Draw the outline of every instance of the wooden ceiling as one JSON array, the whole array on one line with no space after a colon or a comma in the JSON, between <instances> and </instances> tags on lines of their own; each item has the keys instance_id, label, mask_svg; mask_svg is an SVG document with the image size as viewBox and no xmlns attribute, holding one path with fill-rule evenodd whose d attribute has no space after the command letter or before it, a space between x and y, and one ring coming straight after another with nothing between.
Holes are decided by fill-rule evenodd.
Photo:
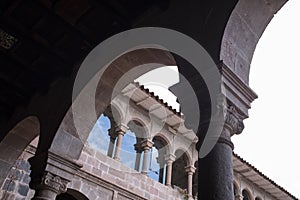
<instances>
[{"instance_id":1,"label":"wooden ceiling","mask_svg":"<svg viewBox=\"0 0 300 200\"><path fill-rule=\"evenodd\" d=\"M26 106L34 94L40 93L42 94L47 92L52 83L56 80L70 75L73 70L75 65L80 63L83 59L93 47L110 36L121 31L131 28L144 14L154 9L162 9L165 5L166 1L158 0L60 0L2 0L0 3L0 89L1 93L0 98L0 122L9 119L17 106Z\"/></svg>"}]
</instances>

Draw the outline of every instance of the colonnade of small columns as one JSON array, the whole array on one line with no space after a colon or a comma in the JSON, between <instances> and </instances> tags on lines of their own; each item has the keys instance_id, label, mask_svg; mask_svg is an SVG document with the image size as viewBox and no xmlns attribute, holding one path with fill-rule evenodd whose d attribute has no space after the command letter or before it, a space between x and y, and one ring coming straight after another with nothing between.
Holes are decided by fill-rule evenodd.
<instances>
[{"instance_id":1,"label":"colonnade of small columns","mask_svg":"<svg viewBox=\"0 0 300 200\"><path fill-rule=\"evenodd\" d=\"M107 156L119 161L120 161L120 156L123 139L124 136L129 129L129 127L121 123L115 127L113 127L109 130L109 134L110 140L108 149ZM154 144L151 140L147 139L142 139L134 145L135 152L136 150L135 170L139 171L140 167L141 159L142 161L142 165L141 174L147 175L148 171L149 159L149 153ZM157 159L159 166L160 164L159 178L159 182L163 183L163 179L164 177L160 174L163 174L164 169L164 165L166 165L166 170L165 185L171 187L172 185L172 167L173 163L176 159L175 155L168 153L162 158L161 157ZM187 188L187 192L189 199L192 199L193 195L192 196L193 177L196 168L192 165L188 165L184 169L187 174L188 183ZM141 157L143 152L143 159Z\"/></svg>"}]
</instances>

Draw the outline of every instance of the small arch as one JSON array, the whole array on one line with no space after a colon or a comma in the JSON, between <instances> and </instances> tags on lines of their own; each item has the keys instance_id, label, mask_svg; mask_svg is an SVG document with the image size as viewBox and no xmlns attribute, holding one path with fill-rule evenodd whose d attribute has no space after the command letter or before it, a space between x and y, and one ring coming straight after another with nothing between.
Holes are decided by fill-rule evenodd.
<instances>
[{"instance_id":1,"label":"small arch","mask_svg":"<svg viewBox=\"0 0 300 200\"><path fill-rule=\"evenodd\" d=\"M184 156L187 162L186 165L187 167L188 165L192 166L194 165L192 157L188 151L188 150L181 147L180 147L176 149L174 155L176 155L176 159L182 156Z\"/></svg>"},{"instance_id":2,"label":"small arch","mask_svg":"<svg viewBox=\"0 0 300 200\"><path fill-rule=\"evenodd\" d=\"M89 200L85 195L80 192L76 190L71 189L67 189L67 192L65 193L63 193L57 196L56 199L57 200Z\"/></svg>"},{"instance_id":3,"label":"small arch","mask_svg":"<svg viewBox=\"0 0 300 200\"><path fill-rule=\"evenodd\" d=\"M259 197L256 197L255 200L263 200Z\"/></svg>"},{"instance_id":4,"label":"small arch","mask_svg":"<svg viewBox=\"0 0 300 200\"><path fill-rule=\"evenodd\" d=\"M99 118L93 127L91 131L87 140L89 146L106 155L107 154L110 140L109 139L109 131L111 128L112 123L111 119L103 114L101 114Z\"/></svg>"},{"instance_id":5,"label":"small arch","mask_svg":"<svg viewBox=\"0 0 300 200\"><path fill-rule=\"evenodd\" d=\"M119 106L118 104L114 103L113 104L113 100L112 102L107 108L104 113L112 120L110 121L114 121L117 124L122 122L124 119L124 114L122 110Z\"/></svg>"},{"instance_id":6,"label":"small arch","mask_svg":"<svg viewBox=\"0 0 300 200\"><path fill-rule=\"evenodd\" d=\"M168 154L172 152L172 148L171 141L167 137L166 135L161 133L158 133L154 135L152 139L153 143L155 139L155 138L159 139L164 142L163 143L165 146L164 147L166 151L167 155Z\"/></svg>"},{"instance_id":7,"label":"small arch","mask_svg":"<svg viewBox=\"0 0 300 200\"><path fill-rule=\"evenodd\" d=\"M172 185L176 186L182 189L187 189L188 183L187 176L185 172L185 167L189 165L189 159L186 153L180 149L179 149L175 151L176 160L173 162L172 167Z\"/></svg>"},{"instance_id":8,"label":"small arch","mask_svg":"<svg viewBox=\"0 0 300 200\"><path fill-rule=\"evenodd\" d=\"M149 176L155 180L163 184L165 183L166 173L166 166L165 155L169 154L169 143L164 139L165 138L160 136L156 136L152 139L153 143L153 146L151 150L150 167L149 172Z\"/></svg>"},{"instance_id":9,"label":"small arch","mask_svg":"<svg viewBox=\"0 0 300 200\"><path fill-rule=\"evenodd\" d=\"M128 128L129 126L129 130L131 130L135 135L137 139L137 140L141 140L149 138L148 131L146 125L146 124L143 120L136 118L132 118L127 124Z\"/></svg>"},{"instance_id":10,"label":"small arch","mask_svg":"<svg viewBox=\"0 0 300 200\"><path fill-rule=\"evenodd\" d=\"M243 199L244 200L252 200L252 197L249 190L247 189L243 189L242 193Z\"/></svg>"}]
</instances>

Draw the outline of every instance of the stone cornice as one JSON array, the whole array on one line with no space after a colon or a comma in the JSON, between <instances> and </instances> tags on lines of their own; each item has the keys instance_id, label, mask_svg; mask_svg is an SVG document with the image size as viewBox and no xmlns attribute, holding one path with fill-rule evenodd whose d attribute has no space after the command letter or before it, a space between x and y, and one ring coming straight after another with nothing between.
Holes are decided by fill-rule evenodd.
<instances>
[{"instance_id":1,"label":"stone cornice","mask_svg":"<svg viewBox=\"0 0 300 200\"><path fill-rule=\"evenodd\" d=\"M227 66L222 62L218 65L220 71L225 89L225 94L224 94L228 100L234 104L235 104L239 111L243 116L245 118L249 117L248 116L248 111L251 107L251 103L258 97L256 93L245 83Z\"/></svg>"}]
</instances>

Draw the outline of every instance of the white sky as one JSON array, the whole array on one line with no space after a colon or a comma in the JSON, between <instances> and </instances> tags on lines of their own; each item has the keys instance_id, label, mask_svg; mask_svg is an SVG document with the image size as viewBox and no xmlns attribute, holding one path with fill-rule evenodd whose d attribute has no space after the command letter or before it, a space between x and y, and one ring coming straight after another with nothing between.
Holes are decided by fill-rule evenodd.
<instances>
[{"instance_id":1,"label":"white sky","mask_svg":"<svg viewBox=\"0 0 300 200\"><path fill-rule=\"evenodd\" d=\"M250 111L250 118L244 121L245 128L242 134L232 138L235 145L235 152L259 169L262 172L294 195L300 198L300 133L298 125L300 125L300 60L300 0L290 0L276 15L268 26L258 44L251 64L250 81L250 87L258 94L259 98L255 100ZM142 76L138 80L156 94L165 99L176 108L176 98L166 92L168 87L174 84L174 80L168 79L173 76L164 76L171 73L170 68L163 68L153 71ZM169 70L169 72L160 71L161 70Z\"/></svg>"},{"instance_id":2,"label":"white sky","mask_svg":"<svg viewBox=\"0 0 300 200\"><path fill-rule=\"evenodd\" d=\"M250 112L250 118L245 121L245 129L241 135L232 137L235 144L235 152L255 166L261 171L287 190L300 199L300 131L299 127L300 123L300 70L299 66L300 50L300 0L290 0L278 13L273 19L267 28L259 42L252 61L250 75L250 87L258 94L259 98L253 102Z\"/></svg>"}]
</instances>

